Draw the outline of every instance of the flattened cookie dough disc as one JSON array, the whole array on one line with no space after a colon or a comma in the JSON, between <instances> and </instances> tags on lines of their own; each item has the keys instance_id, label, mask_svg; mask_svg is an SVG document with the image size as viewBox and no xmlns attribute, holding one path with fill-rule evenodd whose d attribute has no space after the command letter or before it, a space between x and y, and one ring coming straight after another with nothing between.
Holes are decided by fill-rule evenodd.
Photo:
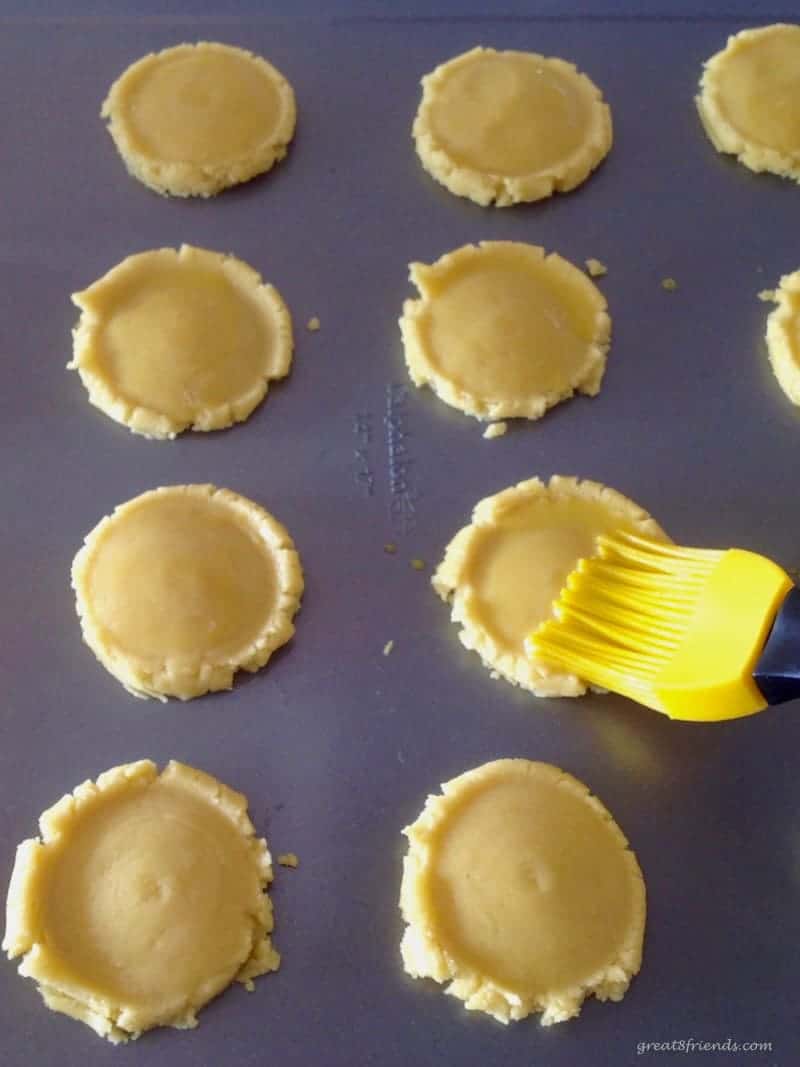
<instances>
[{"instance_id":1,"label":"flattened cookie dough disc","mask_svg":"<svg viewBox=\"0 0 800 1067\"><path fill-rule=\"evenodd\" d=\"M253 977L278 969L280 958L268 937L273 927L271 903L264 890L272 879L271 859L265 840L256 838L244 797L205 773L172 760L160 775L150 760L116 767L77 787L40 816L41 838L27 839L18 848L8 896L4 949L10 958L23 957L18 972L35 980L47 1006L84 1022L115 1044L165 1024L182 1029L197 1026L196 1012L236 979L251 987Z\"/></svg>"},{"instance_id":2,"label":"flattened cookie dough disc","mask_svg":"<svg viewBox=\"0 0 800 1067\"><path fill-rule=\"evenodd\" d=\"M568 191L581 184L609 151L612 141L611 115L597 86L569 62L532 53L478 47L443 64L422 79L423 96L412 128L416 149L424 168L450 191L484 205L505 206L542 199L557 191Z\"/></svg>"},{"instance_id":3,"label":"flattened cookie dough disc","mask_svg":"<svg viewBox=\"0 0 800 1067\"><path fill-rule=\"evenodd\" d=\"M290 370L293 344L291 318L279 292L246 263L234 257L185 245L178 250L165 248L129 256L72 300L83 312L73 335L74 356L68 367L78 369L91 403L115 420L148 437L169 438L188 428L205 431L221 429L246 419L267 393L270 380L284 378Z\"/></svg>"},{"instance_id":4,"label":"flattened cookie dough disc","mask_svg":"<svg viewBox=\"0 0 800 1067\"><path fill-rule=\"evenodd\" d=\"M446 991L464 1001L467 1009L484 1011L504 1023L541 1011L544 1025L575 1017L586 995L620 1001L640 966L645 922L645 888L638 862L611 815L580 781L551 765L510 758L487 764L442 785L442 796L430 796L420 817L405 832L409 840L401 891L401 907L407 926L400 949L406 971L413 976L451 983Z\"/></svg>"},{"instance_id":5,"label":"flattened cookie dough disc","mask_svg":"<svg viewBox=\"0 0 800 1067\"><path fill-rule=\"evenodd\" d=\"M725 48L706 62L700 84L700 92L696 101L705 130L718 151L735 155L746 166L755 172L767 171L800 181L800 25L776 24L760 28L745 30L730 37Z\"/></svg>"},{"instance_id":6,"label":"flattened cookie dough disc","mask_svg":"<svg viewBox=\"0 0 800 1067\"><path fill-rule=\"evenodd\" d=\"M183 44L146 56L127 68L112 86L100 112L130 174L158 193L177 196L208 196L267 171L285 155L296 124L295 94L286 79L267 60L242 49L219 43L203 42Z\"/></svg>"},{"instance_id":7,"label":"flattened cookie dough disc","mask_svg":"<svg viewBox=\"0 0 800 1067\"><path fill-rule=\"evenodd\" d=\"M291 638L304 586L300 561L286 529L259 505L228 490L206 485L159 487L121 505L88 534L72 565L72 581L84 639L103 665L135 696L190 699L209 691L230 688L237 669L255 671L267 663L272 653Z\"/></svg>"},{"instance_id":8,"label":"flattened cookie dough disc","mask_svg":"<svg viewBox=\"0 0 800 1067\"><path fill-rule=\"evenodd\" d=\"M782 277L778 288L774 295L777 306L768 317L766 334L770 363L780 386L794 404L800 405L800 270Z\"/></svg>"},{"instance_id":9,"label":"flattened cookie dough disc","mask_svg":"<svg viewBox=\"0 0 800 1067\"><path fill-rule=\"evenodd\" d=\"M582 271L558 255L526 243L501 241L462 246L431 265L412 263L409 275L422 296L405 302L400 323L406 361L411 378L417 386L429 385L444 402L485 421L510 417L539 418L545 411L577 390L590 396L598 393L604 372L611 325L604 296Z\"/></svg>"},{"instance_id":10,"label":"flattened cookie dough disc","mask_svg":"<svg viewBox=\"0 0 800 1067\"><path fill-rule=\"evenodd\" d=\"M594 554L596 537L614 530L629 530L656 537L665 535L643 509L621 494L598 483L555 475L546 486L536 477L480 501L474 509L471 523L455 535L431 581L440 597L451 604L451 618L461 626L459 637L465 648L476 650L488 669L539 696L579 696L586 692L587 684L575 675L559 673L528 656L523 643L530 632L551 615L552 605L580 558Z\"/></svg>"}]
</instances>

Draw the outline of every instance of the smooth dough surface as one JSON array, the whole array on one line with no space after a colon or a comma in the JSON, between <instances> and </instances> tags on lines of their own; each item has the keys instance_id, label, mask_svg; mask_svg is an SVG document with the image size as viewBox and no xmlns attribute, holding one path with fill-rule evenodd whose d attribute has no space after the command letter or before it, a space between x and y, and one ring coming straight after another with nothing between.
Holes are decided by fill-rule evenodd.
<instances>
[{"instance_id":1,"label":"smooth dough surface","mask_svg":"<svg viewBox=\"0 0 800 1067\"><path fill-rule=\"evenodd\" d=\"M431 581L439 596L451 604L451 618L460 625L459 637L464 646L477 652L489 670L539 696L579 696L586 692L587 684L575 675L560 673L526 655L524 640L552 611L552 605L579 559L594 554L596 537L613 530L631 530L655 537L664 536L656 522L640 507L621 494L598 483L555 475L547 485L535 477L480 501L473 510L471 523L455 535Z\"/></svg>"},{"instance_id":2,"label":"smooth dough surface","mask_svg":"<svg viewBox=\"0 0 800 1067\"><path fill-rule=\"evenodd\" d=\"M18 972L36 981L47 1006L82 1021L116 1044L155 1026L195 1027L197 1011L236 979L251 987L253 977L278 969L280 958L268 937L273 927L271 903L264 890L272 879L271 857L264 839L256 838L244 797L203 772L172 760L160 775L152 761L144 760L114 768L77 787L40 816L40 836L19 845L8 895L4 949L10 958L23 957Z\"/></svg>"},{"instance_id":3,"label":"smooth dough surface","mask_svg":"<svg viewBox=\"0 0 800 1067\"><path fill-rule=\"evenodd\" d=\"M294 93L288 81L266 60L245 50L220 43L181 44L144 57L128 67L112 86L100 112L127 168L133 176L158 193L177 196L209 196L265 172L284 157L295 128L296 110Z\"/></svg>"},{"instance_id":4,"label":"smooth dough surface","mask_svg":"<svg viewBox=\"0 0 800 1067\"><path fill-rule=\"evenodd\" d=\"M502 51L479 46L444 63L422 79L423 94L412 129L416 149L424 168L450 191L484 205L504 206L546 198L556 191L565 192L582 183L606 155L612 144L611 113L594 83L569 62L528 52Z\"/></svg>"},{"instance_id":5,"label":"smooth dough surface","mask_svg":"<svg viewBox=\"0 0 800 1067\"><path fill-rule=\"evenodd\" d=\"M555 253L545 254L544 248L520 242L498 241L462 246L431 264L411 263L410 278L421 294L418 300L405 300L400 321L405 357L411 378L418 387L428 385L446 403L480 419L489 420L511 417L539 418L553 405L572 396L576 390L588 395L597 395L604 374L611 327L605 298L584 272Z\"/></svg>"},{"instance_id":6,"label":"smooth dough surface","mask_svg":"<svg viewBox=\"0 0 800 1067\"><path fill-rule=\"evenodd\" d=\"M794 404L800 405L800 270L782 277L777 291L768 295L778 306L768 315L766 335L770 363L780 386Z\"/></svg>"},{"instance_id":7,"label":"smooth dough surface","mask_svg":"<svg viewBox=\"0 0 800 1067\"><path fill-rule=\"evenodd\" d=\"M206 431L221 429L246 419L267 393L270 380L284 378L290 370L293 341L290 315L278 291L247 264L233 256L184 245L177 250L168 247L129 256L87 289L71 297L82 314L73 334L73 361L67 366L78 370L93 405L135 432L153 438L172 438L187 428Z\"/></svg>"},{"instance_id":8,"label":"smooth dough surface","mask_svg":"<svg viewBox=\"0 0 800 1067\"><path fill-rule=\"evenodd\" d=\"M102 519L88 535L72 565L72 581L84 639L102 664L135 696L164 698L171 695L186 700L209 691L230 688L237 669L255 671L266 664L273 652L291 638L304 584L300 561L286 529L259 505L230 491L209 485L181 485L153 489L117 507L111 516Z\"/></svg>"},{"instance_id":9,"label":"smooth dough surface","mask_svg":"<svg viewBox=\"0 0 800 1067\"><path fill-rule=\"evenodd\" d=\"M504 1023L541 1011L544 1025L576 1017L586 996L620 1001L641 964L646 905L644 880L635 857L611 815L580 781L551 765L518 758L490 762L442 785L442 795L429 796L421 816L404 832L409 840L401 891L401 909L407 926L400 949L407 973L450 983L446 991L464 1001L467 1009L484 1011Z\"/></svg>"},{"instance_id":10,"label":"smooth dough surface","mask_svg":"<svg viewBox=\"0 0 800 1067\"><path fill-rule=\"evenodd\" d=\"M701 119L709 137L718 151L735 155L748 168L757 172L767 171L800 181L800 25L776 24L742 31L730 37L725 48L706 62L700 84L700 92L696 100Z\"/></svg>"}]
</instances>

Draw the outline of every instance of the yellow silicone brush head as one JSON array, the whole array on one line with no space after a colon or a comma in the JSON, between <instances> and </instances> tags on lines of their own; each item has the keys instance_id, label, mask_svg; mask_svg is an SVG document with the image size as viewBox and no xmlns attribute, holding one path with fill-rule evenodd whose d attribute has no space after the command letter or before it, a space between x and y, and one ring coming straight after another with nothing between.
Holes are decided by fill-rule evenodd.
<instances>
[{"instance_id":1,"label":"yellow silicone brush head","mask_svg":"<svg viewBox=\"0 0 800 1067\"><path fill-rule=\"evenodd\" d=\"M591 685L617 692L676 719L715 720L739 717L763 709L767 703L751 676L778 607L793 585L783 570L762 556L739 550L719 551L685 548L626 533L599 537L597 556L581 560L554 606L554 618L542 624L528 640L529 651L539 659L585 678Z\"/></svg>"}]
</instances>

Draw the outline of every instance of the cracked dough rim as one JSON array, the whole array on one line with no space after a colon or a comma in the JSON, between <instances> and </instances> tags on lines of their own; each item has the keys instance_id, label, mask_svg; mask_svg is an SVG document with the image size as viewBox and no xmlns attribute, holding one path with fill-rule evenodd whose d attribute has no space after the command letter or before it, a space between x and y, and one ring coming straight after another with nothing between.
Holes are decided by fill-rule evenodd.
<instances>
[{"instance_id":1,"label":"cracked dough rim","mask_svg":"<svg viewBox=\"0 0 800 1067\"><path fill-rule=\"evenodd\" d=\"M508 682L527 690L537 697L577 697L585 694L590 686L576 675L557 671L529 658L523 649L516 653L500 644L471 616L469 587L460 586L461 574L469 559L474 543L486 529L494 526L495 516L502 518L503 513L523 502L553 495L565 497L576 496L603 503L645 535L667 538L658 523L639 505L616 490L597 482L574 477L554 475L547 484L535 477L483 498L474 506L469 523L457 532L447 545L444 557L431 578L431 583L438 596L451 606L451 621L459 625L458 638L465 648L477 652L487 670L495 672Z\"/></svg>"},{"instance_id":2,"label":"cracked dough rim","mask_svg":"<svg viewBox=\"0 0 800 1067\"><path fill-rule=\"evenodd\" d=\"M800 154L788 155L781 150L752 142L729 119L725 112L717 79L720 70L724 68L727 60L746 50L750 41L787 29L797 31L800 42L800 26L784 23L776 23L762 27L746 29L729 36L724 48L705 61L700 81L700 93L694 98L703 128L718 153L733 155L746 167L756 173L768 172L800 182ZM800 57L800 43L797 52Z\"/></svg>"},{"instance_id":3,"label":"cracked dough rim","mask_svg":"<svg viewBox=\"0 0 800 1067\"><path fill-rule=\"evenodd\" d=\"M547 253L543 247L519 241L483 241L476 244L468 244L447 252L432 264L412 263L409 267L409 277L420 293L420 297L405 299L399 323L406 365L411 379L418 388L429 386L444 403L482 421L511 418L539 419L553 406L572 397L576 391L588 396L598 395L604 376L611 337L611 321L605 296L584 272L556 252ZM478 261L496 250L503 251L513 248L514 254L545 265L556 275L561 274L584 293L588 304L594 305L594 325L592 338L587 342L583 365L561 391L528 394L515 400L489 401L455 385L447 376L441 373L427 352L419 322L436 298L427 291L428 281L435 278L444 279L453 268L471 260Z\"/></svg>"},{"instance_id":4,"label":"cracked dough rim","mask_svg":"<svg viewBox=\"0 0 800 1067\"><path fill-rule=\"evenodd\" d=\"M293 349L293 333L290 313L279 292L272 284L264 283L256 270L237 257L182 243L178 249L167 247L149 250L127 256L84 290L71 295L71 301L82 312L73 332L73 358L67 365L67 369L76 369L87 392L90 403L116 422L129 428L132 432L153 439L172 439L185 430L208 432L223 429L246 420L267 395L270 382L287 376L291 368ZM259 377L244 391L213 407L198 406L190 420L179 420L154 408L127 399L110 378L99 370L95 350L99 336L109 320L97 303L108 285L113 285L122 277L146 269L148 262L158 263L173 260L175 265L197 265L221 273L244 301L269 323L269 330L274 337L273 370Z\"/></svg>"},{"instance_id":5,"label":"cracked dough rim","mask_svg":"<svg viewBox=\"0 0 800 1067\"><path fill-rule=\"evenodd\" d=\"M294 91L286 78L266 59L246 49L217 42L199 41L195 43L184 43L147 54L128 66L113 83L102 105L100 116L107 121L107 128L129 174L160 195L183 197L197 196L208 197L267 172L286 155L296 125L296 104ZM127 89L140 78L172 58L198 51L219 52L237 57L257 66L273 85L281 101L281 113L273 130L247 153L236 158L201 164L187 161L165 161L144 151L128 128L125 110Z\"/></svg>"},{"instance_id":6,"label":"cracked dough rim","mask_svg":"<svg viewBox=\"0 0 800 1067\"><path fill-rule=\"evenodd\" d=\"M440 983L449 983L445 992L463 1001L467 1009L483 1011L503 1023L519 1020L535 1012L542 1012L542 1026L564 1021L579 1014L584 999L592 994L599 1000L620 1001L640 968L646 919L646 888L639 863L623 832L610 812L582 781L553 765L525 759L499 759L465 772L441 786L441 794L429 795L418 818L403 831L410 844L404 858L400 897L401 914L407 924L401 943L401 954L405 971L413 977L428 977ZM506 773L515 774L521 772L551 777L553 786L567 789L607 821L624 854L634 894L632 924L615 957L580 983L541 997L521 994L497 983L491 977L457 961L436 940L433 919L428 913L422 888L427 869L432 860L434 837L448 817L453 800Z\"/></svg>"},{"instance_id":7,"label":"cracked dough rim","mask_svg":"<svg viewBox=\"0 0 800 1067\"><path fill-rule=\"evenodd\" d=\"M34 979L47 1006L86 1023L99 1035L115 1044L136 1038L144 1031L161 1024L183 1029L197 1026L196 1013L235 980L251 988L253 978L277 969L281 960L270 939L274 924L271 900L265 891L273 877L271 856L265 838L258 838L247 813L247 799L209 774L171 759L160 774L155 763L147 759L109 768L93 781L88 779L43 812L39 819L40 836L24 840L18 847L8 892L6 929L2 947L10 959L22 956L18 973ZM105 801L127 790L144 789L160 779L175 782L179 787L208 802L230 822L232 831L244 838L258 883L259 898L252 912L252 942L249 957L236 961L229 976L215 976L214 984L203 988L196 1003L188 995L150 1010L140 1004L128 1004L109 996L98 996L94 990L60 975L61 965L57 955L51 962L36 903L46 871L44 855L49 845L59 845L72 824L101 807Z\"/></svg>"},{"instance_id":8,"label":"cracked dough rim","mask_svg":"<svg viewBox=\"0 0 800 1067\"><path fill-rule=\"evenodd\" d=\"M232 688L235 673L241 669L253 673L266 665L274 651L288 642L295 632L293 618L299 608L304 586L302 566L291 538L284 526L260 505L236 493L210 485L189 484L160 487L143 493L117 506L110 515L103 517L87 535L72 564L71 577L83 638L98 660L134 697L152 697L164 702L169 695L185 700L213 691ZM180 667L166 659L156 668L142 658L120 649L94 617L86 582L94 553L102 544L104 534L110 525L147 499L163 495L176 496L189 495L219 502L245 518L256 537L270 554L276 573L276 604L262 631L254 636L236 653L220 659L198 655L194 662Z\"/></svg>"},{"instance_id":9,"label":"cracked dough rim","mask_svg":"<svg viewBox=\"0 0 800 1067\"><path fill-rule=\"evenodd\" d=\"M800 300L800 269L781 277L778 287L773 296L776 306L767 317L766 336L769 360L773 371L781 388L794 405L800 405L800 352L792 342L791 327L794 323L797 329L800 325L800 309L792 309L792 299Z\"/></svg>"},{"instance_id":10,"label":"cracked dough rim","mask_svg":"<svg viewBox=\"0 0 800 1067\"><path fill-rule=\"evenodd\" d=\"M573 64L557 57L545 57L535 53L516 50L500 50L478 46L439 65L421 79L422 97L413 123L412 134L417 154L425 171L452 193L469 199L483 206L505 207L544 199L556 192L568 192L584 182L608 154L613 142L611 113L599 88ZM523 56L545 64L575 80L590 102L593 119L589 121L585 140L560 164L541 171L519 176L509 176L481 170L453 160L446 147L438 140L430 120L432 101L437 89L453 70L469 64L473 58L485 55L500 55Z\"/></svg>"}]
</instances>

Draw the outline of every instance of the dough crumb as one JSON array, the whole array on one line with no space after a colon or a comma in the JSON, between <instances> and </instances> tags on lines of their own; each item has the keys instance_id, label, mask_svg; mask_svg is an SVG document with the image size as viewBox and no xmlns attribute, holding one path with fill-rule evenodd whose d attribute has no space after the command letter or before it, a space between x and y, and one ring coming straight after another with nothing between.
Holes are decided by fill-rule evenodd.
<instances>
[{"instance_id":1,"label":"dough crumb","mask_svg":"<svg viewBox=\"0 0 800 1067\"><path fill-rule=\"evenodd\" d=\"M278 864L284 867L293 868L297 868L299 863L297 855L291 852L279 854L277 860Z\"/></svg>"},{"instance_id":2,"label":"dough crumb","mask_svg":"<svg viewBox=\"0 0 800 1067\"><path fill-rule=\"evenodd\" d=\"M776 302L776 290L764 289L757 294L760 301L765 302Z\"/></svg>"},{"instance_id":3,"label":"dough crumb","mask_svg":"<svg viewBox=\"0 0 800 1067\"><path fill-rule=\"evenodd\" d=\"M383 545L383 549L386 554L393 555L397 553L397 545L394 543L387 543Z\"/></svg>"},{"instance_id":4,"label":"dough crumb","mask_svg":"<svg viewBox=\"0 0 800 1067\"><path fill-rule=\"evenodd\" d=\"M308 331L312 332L316 332L320 330L321 325L320 320L317 316L314 316L309 319L307 323L307 327Z\"/></svg>"},{"instance_id":5,"label":"dough crumb","mask_svg":"<svg viewBox=\"0 0 800 1067\"><path fill-rule=\"evenodd\" d=\"M507 422L503 421L498 421L487 426L482 435L484 439L493 439L505 435L508 428Z\"/></svg>"},{"instance_id":6,"label":"dough crumb","mask_svg":"<svg viewBox=\"0 0 800 1067\"><path fill-rule=\"evenodd\" d=\"M586 270L591 277L600 277L604 276L608 273L608 269L606 265L597 259L589 257L585 262Z\"/></svg>"},{"instance_id":7,"label":"dough crumb","mask_svg":"<svg viewBox=\"0 0 800 1067\"><path fill-rule=\"evenodd\" d=\"M389 639L383 648L383 655L386 656L390 655L394 647L394 639Z\"/></svg>"},{"instance_id":8,"label":"dough crumb","mask_svg":"<svg viewBox=\"0 0 800 1067\"><path fill-rule=\"evenodd\" d=\"M662 279L661 284L662 288L666 291L675 291L678 287L678 283L674 278L670 277L666 277Z\"/></svg>"},{"instance_id":9,"label":"dough crumb","mask_svg":"<svg viewBox=\"0 0 800 1067\"><path fill-rule=\"evenodd\" d=\"M426 565L424 560L419 558L415 558L411 560L411 565L414 570L419 571L424 570Z\"/></svg>"}]
</instances>

